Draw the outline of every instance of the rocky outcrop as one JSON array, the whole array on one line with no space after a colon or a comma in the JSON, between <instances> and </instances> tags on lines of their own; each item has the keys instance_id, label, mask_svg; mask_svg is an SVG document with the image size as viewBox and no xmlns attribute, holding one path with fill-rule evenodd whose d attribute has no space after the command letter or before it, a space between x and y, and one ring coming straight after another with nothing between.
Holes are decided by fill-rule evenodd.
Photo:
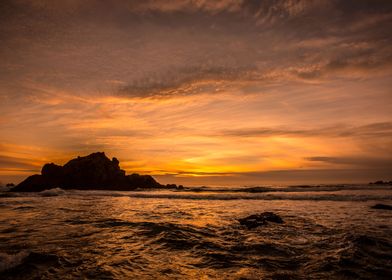
<instances>
[{"instance_id":1,"label":"rocky outcrop","mask_svg":"<svg viewBox=\"0 0 392 280\"><path fill-rule=\"evenodd\" d=\"M380 204L376 204L371 207L373 209L388 210L392 210L392 205Z\"/></svg>"},{"instance_id":2,"label":"rocky outcrop","mask_svg":"<svg viewBox=\"0 0 392 280\"><path fill-rule=\"evenodd\" d=\"M261 226L268 224L268 222L279 223L279 224L283 223L283 221L281 217L276 214L272 212L264 212L260 214L254 214L237 220L241 223L240 224L245 226L249 229L255 228Z\"/></svg>"},{"instance_id":3,"label":"rocky outcrop","mask_svg":"<svg viewBox=\"0 0 392 280\"><path fill-rule=\"evenodd\" d=\"M154 178L148 175L140 175L135 173L130 175L126 175L124 170L120 169L119 162L115 157L111 160L102 152L97 152L84 157L79 157L71 160L63 166L57 165L53 163L49 163L44 165L41 171L41 175L32 175L10 190L13 191L34 192L54 188L87 190L93 189L97 190L133 190L137 188L158 188L163 186L157 182Z\"/></svg>"}]
</instances>

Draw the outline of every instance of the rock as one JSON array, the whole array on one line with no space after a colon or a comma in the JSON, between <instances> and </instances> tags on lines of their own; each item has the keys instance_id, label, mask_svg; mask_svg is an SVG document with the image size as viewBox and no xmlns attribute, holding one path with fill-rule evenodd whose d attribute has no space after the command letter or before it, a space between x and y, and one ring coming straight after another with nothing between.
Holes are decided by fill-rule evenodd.
<instances>
[{"instance_id":1,"label":"rock","mask_svg":"<svg viewBox=\"0 0 392 280\"><path fill-rule=\"evenodd\" d=\"M260 214L254 214L244 218L239 219L237 220L241 223L240 224L245 226L249 229L255 228L259 226L265 225L269 222L278 223L280 224L284 222L283 221L281 217L276 214L272 212L264 212Z\"/></svg>"},{"instance_id":2,"label":"rock","mask_svg":"<svg viewBox=\"0 0 392 280\"><path fill-rule=\"evenodd\" d=\"M378 180L380 181L370 182L369 185L392 185L392 181L386 181Z\"/></svg>"},{"instance_id":3,"label":"rock","mask_svg":"<svg viewBox=\"0 0 392 280\"><path fill-rule=\"evenodd\" d=\"M154 188L163 187L154 178L148 175L140 175L135 173L130 175L126 175L124 170L120 169L119 162L115 157L111 160L102 152L97 152L84 157L78 157L71 160L63 166L57 165L53 163L49 163L44 165L41 171L41 175L32 175L15 187L10 190L13 191L35 192L53 188L90 190L91 189L118 190L133 190L137 188Z\"/></svg>"},{"instance_id":4,"label":"rock","mask_svg":"<svg viewBox=\"0 0 392 280\"><path fill-rule=\"evenodd\" d=\"M140 175L136 173L126 176L128 185L133 187L134 188L153 188L164 187L161 185L157 182L155 180L152 176L146 175Z\"/></svg>"},{"instance_id":5,"label":"rock","mask_svg":"<svg viewBox=\"0 0 392 280\"><path fill-rule=\"evenodd\" d=\"M50 164L45 164L42 168L41 173L43 177L45 177L49 184L50 183L52 185L59 185L64 178L64 171L62 166L57 165L53 163L48 163Z\"/></svg>"},{"instance_id":6,"label":"rock","mask_svg":"<svg viewBox=\"0 0 392 280\"><path fill-rule=\"evenodd\" d=\"M177 187L177 185L175 184L166 184L166 188L171 189L176 189Z\"/></svg>"},{"instance_id":7,"label":"rock","mask_svg":"<svg viewBox=\"0 0 392 280\"><path fill-rule=\"evenodd\" d=\"M119 162L117 158L115 156L114 158L113 156L112 161L115 166L119 166Z\"/></svg>"},{"instance_id":8,"label":"rock","mask_svg":"<svg viewBox=\"0 0 392 280\"><path fill-rule=\"evenodd\" d=\"M388 210L392 210L392 205L378 204L374 205L370 208L375 209Z\"/></svg>"},{"instance_id":9,"label":"rock","mask_svg":"<svg viewBox=\"0 0 392 280\"><path fill-rule=\"evenodd\" d=\"M34 192L38 192L55 187L56 186L53 186L49 180L45 179L45 177L41 175L32 175L27 178L15 187L10 190L11 191L17 191Z\"/></svg>"},{"instance_id":10,"label":"rock","mask_svg":"<svg viewBox=\"0 0 392 280\"><path fill-rule=\"evenodd\" d=\"M182 185L170 184L166 184L165 188L170 189L180 190L184 190L184 186Z\"/></svg>"}]
</instances>

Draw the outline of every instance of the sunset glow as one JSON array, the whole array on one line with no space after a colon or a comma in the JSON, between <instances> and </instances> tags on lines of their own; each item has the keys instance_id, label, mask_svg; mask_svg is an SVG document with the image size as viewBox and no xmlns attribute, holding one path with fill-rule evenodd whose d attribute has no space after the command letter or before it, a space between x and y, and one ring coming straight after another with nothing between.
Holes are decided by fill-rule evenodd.
<instances>
[{"instance_id":1,"label":"sunset glow","mask_svg":"<svg viewBox=\"0 0 392 280\"><path fill-rule=\"evenodd\" d=\"M294 183L361 182L390 178L392 162L392 6L388 4L370 7L350 6L350 1L278 1L267 9L262 4L253 6L246 1L120 1L115 6L103 1L26 1L2 4L0 23L2 42L0 48L1 69L0 80L0 179L1 183L18 182L27 176L38 172L45 161L63 164L71 158L102 150L110 157L117 157L126 171L153 175L159 182L195 185L217 185Z\"/></svg>"}]
</instances>

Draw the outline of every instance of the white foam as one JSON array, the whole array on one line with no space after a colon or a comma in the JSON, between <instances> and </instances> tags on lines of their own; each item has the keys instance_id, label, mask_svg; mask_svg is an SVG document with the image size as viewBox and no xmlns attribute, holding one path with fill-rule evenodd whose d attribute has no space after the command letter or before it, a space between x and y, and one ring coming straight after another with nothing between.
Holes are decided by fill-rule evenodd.
<instances>
[{"instance_id":1,"label":"white foam","mask_svg":"<svg viewBox=\"0 0 392 280\"><path fill-rule=\"evenodd\" d=\"M53 196L57 196L66 194L65 193L65 191L63 189L59 188L52 188L54 189L45 190L40 192L39 194L42 196L48 197Z\"/></svg>"},{"instance_id":2,"label":"white foam","mask_svg":"<svg viewBox=\"0 0 392 280\"><path fill-rule=\"evenodd\" d=\"M210 193L206 194L195 194L173 193L157 193L145 192L143 193L123 193L121 195L136 198L147 198L170 199L178 199L201 200L305 200L328 201L359 201L382 200L392 200L392 195L367 195L365 194L351 195L323 194L318 195L310 194L293 195L287 194L249 194L245 193L241 194L237 193L223 194L214 194ZM120 194L115 195L120 197Z\"/></svg>"}]
</instances>

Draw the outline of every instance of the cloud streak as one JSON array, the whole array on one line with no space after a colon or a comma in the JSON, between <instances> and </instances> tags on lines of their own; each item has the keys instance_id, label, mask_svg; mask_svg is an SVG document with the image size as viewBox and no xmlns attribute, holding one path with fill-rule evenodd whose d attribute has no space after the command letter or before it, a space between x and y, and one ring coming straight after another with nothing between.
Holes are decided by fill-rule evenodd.
<instances>
[{"instance_id":1,"label":"cloud streak","mask_svg":"<svg viewBox=\"0 0 392 280\"><path fill-rule=\"evenodd\" d=\"M238 137L258 137L262 136L267 137L276 136L299 137L318 137L322 136L327 137L392 137L392 122L384 122L382 123L373 123L355 127L351 127L343 125L303 130L296 130L285 128L259 128L247 129L227 130L217 134L217 135Z\"/></svg>"},{"instance_id":2,"label":"cloud streak","mask_svg":"<svg viewBox=\"0 0 392 280\"><path fill-rule=\"evenodd\" d=\"M26 83L9 83L17 77L72 91L80 95L89 94L117 94L135 97L167 96L193 94L220 87L219 82L258 83L268 83L271 79L280 82L287 80L322 81L336 77L363 77L391 70L391 29L392 5L387 1L357 1L349 7L344 1L213 1L124 1L115 5L99 1L70 1L54 4L49 1L26 1L22 3L6 0L2 5L2 42L1 53L5 65L0 83L15 95L35 94ZM104 82L114 80L117 84Z\"/></svg>"}]
</instances>

